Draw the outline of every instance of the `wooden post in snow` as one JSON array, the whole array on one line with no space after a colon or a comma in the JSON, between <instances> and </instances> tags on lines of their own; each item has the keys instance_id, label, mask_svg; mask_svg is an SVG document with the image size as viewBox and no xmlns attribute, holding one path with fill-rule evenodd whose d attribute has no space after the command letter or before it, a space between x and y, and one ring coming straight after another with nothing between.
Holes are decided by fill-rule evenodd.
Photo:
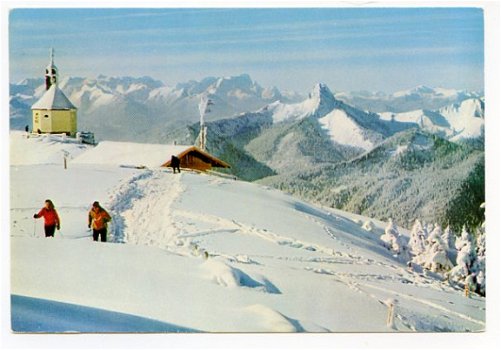
<instances>
[{"instance_id":1,"label":"wooden post in snow","mask_svg":"<svg viewBox=\"0 0 501 350\"><path fill-rule=\"evenodd\" d=\"M67 151L63 150L63 159L64 169L67 169L67 158L69 154Z\"/></svg>"},{"instance_id":2,"label":"wooden post in snow","mask_svg":"<svg viewBox=\"0 0 501 350\"><path fill-rule=\"evenodd\" d=\"M397 302L397 300L393 299L388 299L385 303L388 307L387 322L387 326L390 328L395 329L394 319L395 315L395 306Z\"/></svg>"}]
</instances>

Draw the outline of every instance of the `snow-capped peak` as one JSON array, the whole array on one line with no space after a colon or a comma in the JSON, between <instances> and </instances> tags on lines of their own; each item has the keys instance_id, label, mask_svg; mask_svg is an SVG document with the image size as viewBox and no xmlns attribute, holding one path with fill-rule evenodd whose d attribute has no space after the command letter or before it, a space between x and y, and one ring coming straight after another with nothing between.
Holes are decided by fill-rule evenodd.
<instances>
[{"instance_id":1,"label":"snow-capped peak","mask_svg":"<svg viewBox=\"0 0 501 350\"><path fill-rule=\"evenodd\" d=\"M208 92L212 94L226 95L235 91L245 92L243 93L257 92L258 89L261 90L252 80L248 74L243 74L236 76L224 77L220 78L213 84L209 87Z\"/></svg>"},{"instance_id":2,"label":"snow-capped peak","mask_svg":"<svg viewBox=\"0 0 501 350\"><path fill-rule=\"evenodd\" d=\"M322 83L317 83L313 88L310 93L309 96L310 99L318 99L326 101L336 101L333 94L326 84Z\"/></svg>"},{"instance_id":3,"label":"snow-capped peak","mask_svg":"<svg viewBox=\"0 0 501 350\"><path fill-rule=\"evenodd\" d=\"M282 103L277 101L268 105L265 109L271 112L273 119L275 123L287 120L298 120L310 116L321 117L327 114L335 107L337 102L332 93L326 85L322 83L318 83L314 87L305 100L299 103L291 104Z\"/></svg>"},{"instance_id":4,"label":"snow-capped peak","mask_svg":"<svg viewBox=\"0 0 501 350\"><path fill-rule=\"evenodd\" d=\"M380 113L381 120L391 121L389 120L407 123L414 123L422 129L434 134L441 135L451 141L459 141L463 139L475 139L483 136L484 124L484 103L482 99L476 98L470 98L457 103L453 103L437 110L417 110L404 113Z\"/></svg>"},{"instance_id":5,"label":"snow-capped peak","mask_svg":"<svg viewBox=\"0 0 501 350\"><path fill-rule=\"evenodd\" d=\"M333 94L327 86L326 84L321 83L317 83L312 90L309 95L309 99L313 105L314 109L311 114L318 117L321 117L325 115L335 108L338 104L338 102L335 98Z\"/></svg>"},{"instance_id":6,"label":"snow-capped peak","mask_svg":"<svg viewBox=\"0 0 501 350\"><path fill-rule=\"evenodd\" d=\"M475 98L465 100L458 104L454 104L440 109L439 111L447 120L455 134L450 140L457 141L463 139L468 139L481 137L484 132L484 104L482 100Z\"/></svg>"}]
</instances>

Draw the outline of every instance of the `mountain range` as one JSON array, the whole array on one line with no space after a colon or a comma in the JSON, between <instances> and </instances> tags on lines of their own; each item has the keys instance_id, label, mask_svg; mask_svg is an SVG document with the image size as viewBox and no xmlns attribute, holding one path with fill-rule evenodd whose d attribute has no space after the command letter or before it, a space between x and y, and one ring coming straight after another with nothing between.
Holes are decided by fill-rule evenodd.
<instances>
[{"instance_id":1,"label":"mountain range","mask_svg":"<svg viewBox=\"0 0 501 350\"><path fill-rule=\"evenodd\" d=\"M158 80L148 77L109 77L100 75L96 78L65 77L60 80L59 86L79 110L79 129L83 131L93 131L98 139L119 140L166 143L173 130L199 120L198 104L202 95L208 95L214 102L211 113L205 115L208 121L233 117L237 114L257 110L269 105L276 110L276 118L282 118L289 113L296 103L304 102L302 108L308 109L309 97L296 92L281 91L275 87L264 88L246 74L237 76L223 77L208 77L199 81L188 81L171 87ZM483 98L481 94L475 92L420 86L412 89L391 94L362 92L335 92L335 99L362 110L386 114L392 113L396 114L419 111L433 111L460 104L466 100ZM22 129L26 125L31 125L31 107L44 93L44 78L36 78L10 84L10 123L12 129Z\"/></svg>"},{"instance_id":2,"label":"mountain range","mask_svg":"<svg viewBox=\"0 0 501 350\"><path fill-rule=\"evenodd\" d=\"M478 223L482 214L477 211L483 199L483 172L484 98L473 92L429 88L423 86L389 95L378 93L333 93L326 84L316 84L307 96L262 87L247 74L238 76L218 78L211 77L198 81L191 81L171 87L149 77L136 78L126 77L116 78L100 76L95 79L67 78L61 80L59 86L79 109L79 129L93 131L98 139L159 143L196 144L200 126L198 105L202 96L208 96L215 103L205 117L208 134L207 149L232 165L231 173L249 182L256 180L320 203L366 215L385 219L390 216L406 225L416 217L457 225ZM21 128L30 123L30 107L44 92L42 79L29 79L16 84L11 84L10 114L11 128ZM368 111L364 107L371 106L380 113ZM471 203L466 209L463 202Z\"/></svg>"},{"instance_id":3,"label":"mountain range","mask_svg":"<svg viewBox=\"0 0 501 350\"><path fill-rule=\"evenodd\" d=\"M434 88L421 85L410 89L390 93L361 91L353 92L339 92L335 94L336 98L362 109L378 113L384 112L401 113L419 109L436 110L448 105L459 103L465 100L483 97L483 93L475 91L440 88Z\"/></svg>"},{"instance_id":4,"label":"mountain range","mask_svg":"<svg viewBox=\"0 0 501 350\"><path fill-rule=\"evenodd\" d=\"M93 131L98 139L157 142L166 143L166 133L199 120L198 104L203 94L209 95L214 103L211 113L207 114L206 119L210 120L229 117L242 112L258 109L267 104L279 100L287 102L297 101L301 97L294 93L281 93L275 88L264 88L252 80L249 75L244 74L239 76L218 78L210 77L198 82L192 81L177 84L174 88L167 86L162 82L149 77L108 77L101 75L94 79L67 77L60 80L59 86L78 109L78 126L81 131ZM31 124L31 105L39 99L45 91L43 79L26 79L16 84L10 84L10 114L11 128L18 129Z\"/></svg>"},{"instance_id":5,"label":"mountain range","mask_svg":"<svg viewBox=\"0 0 501 350\"><path fill-rule=\"evenodd\" d=\"M470 99L448 106L436 111L420 110L398 114L366 112L338 100L325 84L317 84L304 101L292 104L276 101L254 112L244 113L232 118L222 119L208 123L209 135L220 145L221 138L244 149L256 159L270 166L276 171L289 170L293 168L348 160L373 149L384 140L399 132L414 128L434 134L454 142L460 142L470 140L482 140L484 131L484 103L482 99ZM198 125L193 123L191 137L198 135Z\"/></svg>"},{"instance_id":6,"label":"mountain range","mask_svg":"<svg viewBox=\"0 0 501 350\"><path fill-rule=\"evenodd\" d=\"M445 225L450 224L458 230L464 224L475 226L482 221L480 206L484 200L484 159L483 146L484 104L482 99L468 99L433 112L424 110L400 114L377 114L360 110L337 99L325 84L317 84L305 100L296 104L272 103L255 112L245 113L233 118L214 121L207 123L209 138L208 147L211 152L227 160L234 166L233 173L246 180L256 180L311 201L360 214L385 219L391 217L404 225L409 225L418 217ZM191 142L196 142L198 123L190 127Z\"/></svg>"}]
</instances>

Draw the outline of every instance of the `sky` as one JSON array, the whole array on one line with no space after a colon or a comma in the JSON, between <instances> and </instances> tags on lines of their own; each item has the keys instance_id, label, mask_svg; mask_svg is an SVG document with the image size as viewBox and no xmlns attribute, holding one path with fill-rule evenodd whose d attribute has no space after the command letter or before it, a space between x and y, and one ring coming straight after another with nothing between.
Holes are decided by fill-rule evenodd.
<instances>
[{"instance_id":1,"label":"sky","mask_svg":"<svg viewBox=\"0 0 501 350\"><path fill-rule=\"evenodd\" d=\"M248 74L262 86L306 93L315 83L324 82L334 91L376 91L393 92L421 85L461 89L484 90L484 22L482 8L419 8L149 8L55 8L51 9L17 8L9 12L9 26L10 82L17 82L25 78L41 77L49 59L49 48L55 48L55 61L61 76L95 77L101 74L112 76L150 76L170 86L190 80L200 80L209 76L226 76Z\"/></svg>"}]
</instances>

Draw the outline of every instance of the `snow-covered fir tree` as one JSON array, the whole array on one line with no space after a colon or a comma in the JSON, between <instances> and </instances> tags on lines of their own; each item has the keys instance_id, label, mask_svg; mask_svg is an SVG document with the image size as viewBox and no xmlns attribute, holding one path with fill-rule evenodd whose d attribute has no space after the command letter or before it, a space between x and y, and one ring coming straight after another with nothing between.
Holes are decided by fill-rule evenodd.
<instances>
[{"instance_id":1,"label":"snow-covered fir tree","mask_svg":"<svg viewBox=\"0 0 501 350\"><path fill-rule=\"evenodd\" d=\"M439 224L435 224L434 228L428 237L426 241L426 247L424 252L416 257L416 261L422 266L427 269L433 272L446 272L453 268L453 264L450 260L447 255L447 247L446 243L442 239L442 230Z\"/></svg>"},{"instance_id":2,"label":"snow-covered fir tree","mask_svg":"<svg viewBox=\"0 0 501 350\"><path fill-rule=\"evenodd\" d=\"M405 259L408 259L408 248L404 238L399 232L397 227L394 223L392 219L390 218L384 234L380 236L381 241L382 240L385 247L393 252L397 255Z\"/></svg>"},{"instance_id":3,"label":"snow-covered fir tree","mask_svg":"<svg viewBox=\"0 0 501 350\"><path fill-rule=\"evenodd\" d=\"M441 237L443 233L441 228L440 225L436 224L435 225L426 239L426 245L430 245L438 241L439 241L442 243L443 243Z\"/></svg>"},{"instance_id":4,"label":"snow-covered fir tree","mask_svg":"<svg viewBox=\"0 0 501 350\"><path fill-rule=\"evenodd\" d=\"M435 225L431 223L424 223L423 226L425 228L425 232L427 235L433 231L435 227ZM428 238L427 236L426 238Z\"/></svg>"},{"instance_id":5,"label":"snow-covered fir tree","mask_svg":"<svg viewBox=\"0 0 501 350\"><path fill-rule=\"evenodd\" d=\"M484 221L479 228L477 233L476 248L476 252L477 256L474 265L474 269L476 273L477 290L481 295L485 295L486 289L486 276L485 272L486 250L486 241L485 218ZM482 203L480 208L485 210L485 203Z\"/></svg>"},{"instance_id":6,"label":"snow-covered fir tree","mask_svg":"<svg viewBox=\"0 0 501 350\"><path fill-rule=\"evenodd\" d=\"M420 221L416 219L410 233L409 248L410 253L414 256L418 256L425 251L425 241L427 237L427 233L425 228L423 226Z\"/></svg>"},{"instance_id":7,"label":"snow-covered fir tree","mask_svg":"<svg viewBox=\"0 0 501 350\"><path fill-rule=\"evenodd\" d=\"M486 282L485 273L483 270L479 272L476 277L477 288L477 292L481 295L485 296L486 290Z\"/></svg>"},{"instance_id":8,"label":"snow-covered fir tree","mask_svg":"<svg viewBox=\"0 0 501 350\"><path fill-rule=\"evenodd\" d=\"M455 247L456 236L452 229L451 228L449 224L445 229L442 235L442 241L445 243L446 247L447 254L450 261L455 262L456 260L457 255L457 251Z\"/></svg>"},{"instance_id":9,"label":"snow-covered fir tree","mask_svg":"<svg viewBox=\"0 0 501 350\"><path fill-rule=\"evenodd\" d=\"M477 232L476 243L475 259L472 265L471 270L475 276L476 284L476 291L482 295L485 295L485 262L486 258L485 253L486 249L485 238L485 222L479 228Z\"/></svg>"},{"instance_id":10,"label":"snow-covered fir tree","mask_svg":"<svg viewBox=\"0 0 501 350\"><path fill-rule=\"evenodd\" d=\"M471 235L464 226L460 237L456 239L455 247L458 251L456 261L456 266L450 271L450 276L453 280L461 282L466 282L467 277L472 274L471 268L476 256L475 249L472 239Z\"/></svg>"}]
</instances>

